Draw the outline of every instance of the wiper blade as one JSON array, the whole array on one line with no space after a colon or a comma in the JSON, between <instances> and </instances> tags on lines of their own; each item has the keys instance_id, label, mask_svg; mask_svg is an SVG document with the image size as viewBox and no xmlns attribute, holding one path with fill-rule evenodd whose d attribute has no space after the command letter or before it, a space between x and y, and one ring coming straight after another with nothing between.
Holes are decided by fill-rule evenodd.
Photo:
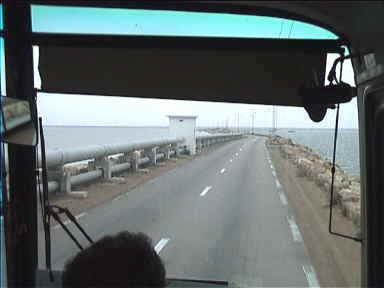
<instances>
[{"instance_id":1,"label":"wiper blade","mask_svg":"<svg viewBox=\"0 0 384 288\"><path fill-rule=\"evenodd\" d=\"M228 287L229 283L227 281L211 280L205 280L189 279L171 278L167 278L167 287L220 287L224 286Z\"/></svg>"},{"instance_id":2,"label":"wiper blade","mask_svg":"<svg viewBox=\"0 0 384 288\"><path fill-rule=\"evenodd\" d=\"M61 226L64 229L68 235L74 242L78 247L81 251L82 250L84 249L79 242L62 221L59 215L61 214L65 214L69 220L75 224L76 226L82 233L92 245L94 243L92 239L90 237L80 225L77 220L70 211L66 208L61 207L56 205L51 205L47 207L49 216L52 216Z\"/></svg>"}]
</instances>

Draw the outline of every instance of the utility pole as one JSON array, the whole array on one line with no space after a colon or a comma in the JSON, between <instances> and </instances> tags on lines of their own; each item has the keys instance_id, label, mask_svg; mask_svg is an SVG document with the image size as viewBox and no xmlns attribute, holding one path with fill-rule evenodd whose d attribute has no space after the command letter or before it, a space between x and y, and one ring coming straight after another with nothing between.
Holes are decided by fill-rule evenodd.
<instances>
[{"instance_id":1,"label":"utility pole","mask_svg":"<svg viewBox=\"0 0 384 288\"><path fill-rule=\"evenodd\" d=\"M272 113L273 111L272 115L273 113L272 117L273 115L272 120L272 133L274 134L276 132L277 128L277 111L276 106L273 106L273 109Z\"/></svg>"},{"instance_id":2,"label":"utility pole","mask_svg":"<svg viewBox=\"0 0 384 288\"><path fill-rule=\"evenodd\" d=\"M238 130L237 128L239 134L240 132L239 121L240 117L240 113L238 111L237 115L238 117L237 118L238 122L237 120L237 124Z\"/></svg>"},{"instance_id":3,"label":"utility pole","mask_svg":"<svg viewBox=\"0 0 384 288\"><path fill-rule=\"evenodd\" d=\"M256 112L254 111L251 112L252 120L252 130L251 131L253 135L255 133L254 128L254 116Z\"/></svg>"}]
</instances>

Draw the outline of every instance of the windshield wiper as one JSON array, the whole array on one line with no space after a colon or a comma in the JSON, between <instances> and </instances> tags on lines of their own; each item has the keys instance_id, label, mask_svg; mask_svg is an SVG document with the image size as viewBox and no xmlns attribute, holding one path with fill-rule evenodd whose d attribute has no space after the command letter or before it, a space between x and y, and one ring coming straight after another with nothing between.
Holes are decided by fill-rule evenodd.
<instances>
[{"instance_id":1,"label":"windshield wiper","mask_svg":"<svg viewBox=\"0 0 384 288\"><path fill-rule=\"evenodd\" d=\"M46 261L46 266L50 276L50 281L53 282L54 280L51 264L51 238L50 221L52 217L57 221L68 235L74 242L80 250L84 249L74 235L73 235L62 221L59 214L65 214L70 221L74 223L91 244L95 243L80 225L77 220L70 211L66 208L61 207L56 205L50 205L49 201L48 192L48 183L46 162L45 147L45 142L42 123L42 119L43 118L39 117L40 139L41 148L41 152L42 182L42 192L40 188L40 185L38 185L39 189L40 203L41 207L43 224L45 237ZM39 179L39 172L38 177Z\"/></svg>"}]
</instances>

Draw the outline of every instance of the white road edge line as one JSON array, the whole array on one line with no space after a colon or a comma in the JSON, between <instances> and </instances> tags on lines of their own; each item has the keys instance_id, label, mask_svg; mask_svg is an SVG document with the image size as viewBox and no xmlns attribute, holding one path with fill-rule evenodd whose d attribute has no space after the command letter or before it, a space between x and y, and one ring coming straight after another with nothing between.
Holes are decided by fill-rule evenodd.
<instances>
[{"instance_id":1,"label":"white road edge line","mask_svg":"<svg viewBox=\"0 0 384 288\"><path fill-rule=\"evenodd\" d=\"M74 217L77 219L77 220L87 215L87 213L85 212L82 213ZM63 222L63 225L67 226L68 225L72 222L69 220L67 220ZM56 225L52 227L52 229L56 229L61 228L61 225L59 224Z\"/></svg>"},{"instance_id":2,"label":"white road edge line","mask_svg":"<svg viewBox=\"0 0 384 288\"><path fill-rule=\"evenodd\" d=\"M275 179L276 185L279 190L281 187L281 185L278 179Z\"/></svg>"},{"instance_id":3,"label":"white road edge line","mask_svg":"<svg viewBox=\"0 0 384 288\"><path fill-rule=\"evenodd\" d=\"M312 266L310 265L304 265L303 268L303 270L306 276L309 287L320 287L319 282L318 282L316 274Z\"/></svg>"},{"instance_id":4,"label":"white road edge line","mask_svg":"<svg viewBox=\"0 0 384 288\"><path fill-rule=\"evenodd\" d=\"M77 219L77 220L87 215L87 213L85 212L82 213L74 217Z\"/></svg>"},{"instance_id":5,"label":"white road edge line","mask_svg":"<svg viewBox=\"0 0 384 288\"><path fill-rule=\"evenodd\" d=\"M63 222L63 225L66 226L72 222L69 220L67 220ZM61 228L61 225L59 224L57 225L56 225L52 228L55 229Z\"/></svg>"},{"instance_id":6,"label":"white road edge line","mask_svg":"<svg viewBox=\"0 0 384 288\"><path fill-rule=\"evenodd\" d=\"M276 177L276 173L275 170L272 170L272 173L274 177Z\"/></svg>"},{"instance_id":7,"label":"white road edge line","mask_svg":"<svg viewBox=\"0 0 384 288\"><path fill-rule=\"evenodd\" d=\"M224 167L222 170L221 168L220 174L223 174L226 170Z\"/></svg>"},{"instance_id":8,"label":"white road edge line","mask_svg":"<svg viewBox=\"0 0 384 288\"><path fill-rule=\"evenodd\" d=\"M287 199L284 193L285 192L280 191L279 194L280 199L283 205L286 206L288 204Z\"/></svg>"},{"instance_id":9,"label":"white road edge line","mask_svg":"<svg viewBox=\"0 0 384 288\"><path fill-rule=\"evenodd\" d=\"M168 238L162 238L156 245L154 248L157 254L159 254L162 249L166 246L170 239Z\"/></svg>"},{"instance_id":10,"label":"white road edge line","mask_svg":"<svg viewBox=\"0 0 384 288\"><path fill-rule=\"evenodd\" d=\"M294 242L302 242L302 237L299 229L295 221L293 216L287 216L287 220L292 233Z\"/></svg>"},{"instance_id":11,"label":"white road edge line","mask_svg":"<svg viewBox=\"0 0 384 288\"><path fill-rule=\"evenodd\" d=\"M200 194L201 197L205 196L208 191L213 187L211 186L207 186Z\"/></svg>"}]
</instances>

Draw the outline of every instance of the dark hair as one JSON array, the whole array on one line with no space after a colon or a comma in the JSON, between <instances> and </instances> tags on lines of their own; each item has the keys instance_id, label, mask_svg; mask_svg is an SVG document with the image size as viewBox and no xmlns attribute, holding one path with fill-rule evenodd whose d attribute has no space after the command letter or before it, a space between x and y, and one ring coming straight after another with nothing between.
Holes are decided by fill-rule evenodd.
<instances>
[{"instance_id":1,"label":"dark hair","mask_svg":"<svg viewBox=\"0 0 384 288\"><path fill-rule=\"evenodd\" d=\"M72 259L66 263L62 277L63 287L165 287L166 282L165 277L165 269L162 261L154 249L150 238L142 233L137 233L121 232L115 236L106 236L84 250L80 252Z\"/></svg>"}]
</instances>

